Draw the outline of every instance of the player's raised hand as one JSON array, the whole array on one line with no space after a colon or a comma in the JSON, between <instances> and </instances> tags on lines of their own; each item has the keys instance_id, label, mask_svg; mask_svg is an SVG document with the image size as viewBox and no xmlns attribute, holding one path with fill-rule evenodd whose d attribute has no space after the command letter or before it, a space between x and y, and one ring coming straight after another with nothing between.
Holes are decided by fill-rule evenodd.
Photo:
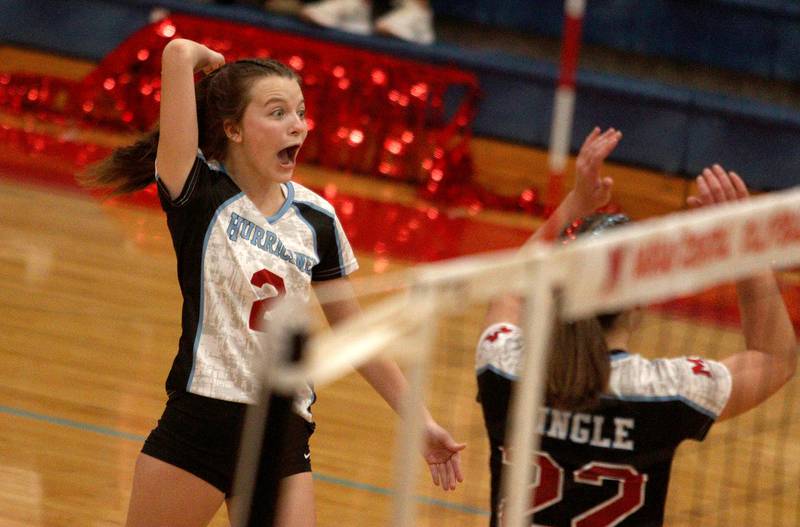
<instances>
[{"instance_id":1,"label":"player's raised hand","mask_svg":"<svg viewBox=\"0 0 800 527\"><path fill-rule=\"evenodd\" d=\"M220 53L211 49L200 43L187 39L177 38L170 41L164 49L163 61L166 61L169 55L178 55L180 60L187 60L195 72L201 71L207 75L225 64L225 57Z\"/></svg>"},{"instance_id":2,"label":"player's raised hand","mask_svg":"<svg viewBox=\"0 0 800 527\"><path fill-rule=\"evenodd\" d=\"M463 481L460 464L460 452L467 446L462 443L457 443L448 432L434 421L429 421L425 426L424 436L423 455L428 465L434 485L440 486L445 490L455 490L458 483Z\"/></svg>"},{"instance_id":3,"label":"player's raised hand","mask_svg":"<svg viewBox=\"0 0 800 527\"><path fill-rule=\"evenodd\" d=\"M687 197L687 204L693 208L746 199L750 195L743 181L735 172L727 171L717 163L712 166L705 168L697 178L697 193Z\"/></svg>"},{"instance_id":4,"label":"player's raised hand","mask_svg":"<svg viewBox=\"0 0 800 527\"><path fill-rule=\"evenodd\" d=\"M224 65L226 61L224 56L220 53L209 48L201 44L197 44L200 48L197 52L197 61L195 65L195 71L201 71L207 75Z\"/></svg>"},{"instance_id":5,"label":"player's raised hand","mask_svg":"<svg viewBox=\"0 0 800 527\"><path fill-rule=\"evenodd\" d=\"M580 150L576 160L576 170L575 183L573 192L578 203L584 214L590 213L597 209L606 205L610 201L613 181L610 177L603 177L600 172L604 161L616 147L622 137L622 133L613 128L602 131L599 127L595 127L586 138Z\"/></svg>"}]
</instances>

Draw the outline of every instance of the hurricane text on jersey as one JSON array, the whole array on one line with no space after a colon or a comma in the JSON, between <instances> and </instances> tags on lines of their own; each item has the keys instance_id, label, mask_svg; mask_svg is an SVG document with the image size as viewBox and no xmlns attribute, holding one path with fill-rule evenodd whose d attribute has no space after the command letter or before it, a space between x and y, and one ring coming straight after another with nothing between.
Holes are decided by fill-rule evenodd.
<instances>
[{"instance_id":1,"label":"hurricane text on jersey","mask_svg":"<svg viewBox=\"0 0 800 527\"><path fill-rule=\"evenodd\" d=\"M282 241L273 231L265 229L253 222L231 211L227 230L230 241L241 239L249 242L253 245L295 265L299 269L310 276L312 268L318 263L315 259L300 252L294 252L287 248Z\"/></svg>"}]
</instances>

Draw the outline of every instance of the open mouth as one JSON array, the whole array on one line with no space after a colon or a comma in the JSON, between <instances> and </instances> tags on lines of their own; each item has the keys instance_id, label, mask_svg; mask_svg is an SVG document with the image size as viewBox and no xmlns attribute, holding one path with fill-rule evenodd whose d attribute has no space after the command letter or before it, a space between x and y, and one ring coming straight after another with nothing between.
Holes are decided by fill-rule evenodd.
<instances>
[{"instance_id":1,"label":"open mouth","mask_svg":"<svg viewBox=\"0 0 800 527\"><path fill-rule=\"evenodd\" d=\"M286 167L290 167L295 165L297 155L300 149L300 144L287 147L279 151L277 155L281 165Z\"/></svg>"}]
</instances>

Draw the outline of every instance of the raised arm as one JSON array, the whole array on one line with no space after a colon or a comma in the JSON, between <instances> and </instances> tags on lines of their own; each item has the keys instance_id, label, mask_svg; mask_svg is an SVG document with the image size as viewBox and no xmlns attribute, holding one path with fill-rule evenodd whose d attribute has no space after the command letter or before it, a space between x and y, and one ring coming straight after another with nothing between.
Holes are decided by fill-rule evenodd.
<instances>
[{"instance_id":1,"label":"raised arm","mask_svg":"<svg viewBox=\"0 0 800 527\"><path fill-rule=\"evenodd\" d=\"M179 196L197 154L198 142L198 123L196 106L194 76L195 71L202 70L209 72L225 63L223 56L201 44L185 39L175 39L167 44L162 55L161 101L160 106L160 132L157 150L156 168L159 178L165 186L173 199Z\"/></svg>"},{"instance_id":2,"label":"raised arm","mask_svg":"<svg viewBox=\"0 0 800 527\"><path fill-rule=\"evenodd\" d=\"M773 272L767 270L736 283L742 330L745 340L746 350L727 357L721 362L729 369L732 379L731 395L726 406L720 416L720 420L736 416L757 406L776 392L793 377L797 364L797 341L793 326ZM747 199L749 192L741 179L735 172L726 172L719 164L704 170L697 180L698 194L687 199L690 206L696 207Z\"/></svg>"},{"instance_id":3,"label":"raised arm","mask_svg":"<svg viewBox=\"0 0 800 527\"><path fill-rule=\"evenodd\" d=\"M613 182L612 178L601 176L600 171L605 160L616 147L623 134L611 127L602 133L599 127L595 127L586 138L576 159L574 187L561 202L557 208L526 242L526 245L542 241L550 241L556 238L564 226L573 219L587 215L604 206L610 201Z\"/></svg>"},{"instance_id":4,"label":"raised arm","mask_svg":"<svg viewBox=\"0 0 800 527\"><path fill-rule=\"evenodd\" d=\"M424 421L424 442L422 454L429 468L434 484L446 490L454 490L463 479L460 464L460 452L467 445L456 442L449 433L436 422L427 409L423 407ZM357 368L358 372L395 412L400 412L402 401L409 389L407 381L401 370L393 360L382 358L376 358ZM342 300L334 302L323 302L322 307L329 324L333 325L360 312L360 307L352 290L352 286L345 277L326 283L326 288L335 288L339 291L332 295Z\"/></svg>"},{"instance_id":5,"label":"raised arm","mask_svg":"<svg viewBox=\"0 0 800 527\"><path fill-rule=\"evenodd\" d=\"M576 171L574 187L551 215L534 233L526 242L526 246L535 243L555 239L568 221L590 214L599 208L607 205L610 199L613 182L611 178L602 176L600 171L604 161L615 148L623 135L612 127L603 132L596 126L586 138L576 160ZM513 295L505 295L491 301L485 320L486 326L496 323L505 322L518 324L521 304L521 300Z\"/></svg>"}]
</instances>

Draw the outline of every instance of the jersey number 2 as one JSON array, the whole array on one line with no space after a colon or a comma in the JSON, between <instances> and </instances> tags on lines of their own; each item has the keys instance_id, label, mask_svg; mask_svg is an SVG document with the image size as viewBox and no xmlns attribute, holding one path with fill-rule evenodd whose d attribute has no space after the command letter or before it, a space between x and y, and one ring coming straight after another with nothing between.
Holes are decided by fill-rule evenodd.
<instances>
[{"instance_id":1,"label":"jersey number 2","mask_svg":"<svg viewBox=\"0 0 800 527\"><path fill-rule=\"evenodd\" d=\"M271 285L277 292L274 296L254 301L251 308L249 319L249 328L255 331L261 331L262 320L265 312L272 308L275 302L285 295L285 287L283 278L265 269L262 269L253 274L250 281L255 287L260 288L267 284Z\"/></svg>"},{"instance_id":2,"label":"jersey number 2","mask_svg":"<svg viewBox=\"0 0 800 527\"><path fill-rule=\"evenodd\" d=\"M641 507L644 502L647 476L638 472L632 466L597 462L590 462L573 473L575 482L601 486L605 480L618 481L618 490L615 496L574 517L571 523L572 527L601 527L617 525ZM563 499L563 485L564 471L552 457L546 453L538 453L536 460L537 466L531 490L532 503L526 514L530 515L549 507ZM502 526L502 514L503 504L501 503L498 514Z\"/></svg>"}]
</instances>

